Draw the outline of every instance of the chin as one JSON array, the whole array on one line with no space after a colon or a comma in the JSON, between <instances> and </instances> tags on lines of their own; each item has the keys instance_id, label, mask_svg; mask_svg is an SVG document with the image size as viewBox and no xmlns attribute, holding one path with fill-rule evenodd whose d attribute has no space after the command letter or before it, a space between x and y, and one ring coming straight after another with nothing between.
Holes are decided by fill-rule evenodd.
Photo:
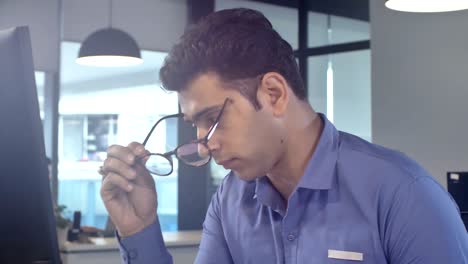
<instances>
[{"instance_id":1,"label":"chin","mask_svg":"<svg viewBox=\"0 0 468 264\"><path fill-rule=\"evenodd\" d=\"M253 181L260 177L264 176L266 174L259 173L252 170L233 169L232 171L234 172L236 176L242 180L249 182Z\"/></svg>"}]
</instances>

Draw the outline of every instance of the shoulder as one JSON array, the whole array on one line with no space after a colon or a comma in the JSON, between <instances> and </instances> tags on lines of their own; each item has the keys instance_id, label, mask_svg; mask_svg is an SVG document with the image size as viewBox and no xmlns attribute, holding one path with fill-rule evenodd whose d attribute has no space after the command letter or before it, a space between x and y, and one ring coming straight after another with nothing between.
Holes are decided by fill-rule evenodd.
<instances>
[{"instance_id":1,"label":"shoulder","mask_svg":"<svg viewBox=\"0 0 468 264\"><path fill-rule=\"evenodd\" d=\"M371 143L356 136L343 132L339 132L340 141L339 148L338 165L345 170L355 170L359 168L360 174L367 177L376 178L380 181L400 183L405 182L408 184L422 177L425 178L427 177L432 178L429 173L416 162L400 151L393 150L376 144Z\"/></svg>"},{"instance_id":2,"label":"shoulder","mask_svg":"<svg viewBox=\"0 0 468 264\"><path fill-rule=\"evenodd\" d=\"M394 205L397 200L396 197L404 197L408 198L414 196L436 195L446 200L449 196L440 184L423 168L418 163L401 152L371 143L347 133L340 132L340 140L337 163L337 178L341 187L347 190L349 194L353 196L356 201L369 207L379 211L380 214L385 215Z\"/></svg>"},{"instance_id":3,"label":"shoulder","mask_svg":"<svg viewBox=\"0 0 468 264\"><path fill-rule=\"evenodd\" d=\"M468 249L468 237L459 213L458 207L445 190L433 179L429 177L419 177L408 184L402 185L388 203L391 205L382 216L379 224L383 245L393 263L406 263L417 258L423 263L466 263L466 253Z\"/></svg>"}]
</instances>

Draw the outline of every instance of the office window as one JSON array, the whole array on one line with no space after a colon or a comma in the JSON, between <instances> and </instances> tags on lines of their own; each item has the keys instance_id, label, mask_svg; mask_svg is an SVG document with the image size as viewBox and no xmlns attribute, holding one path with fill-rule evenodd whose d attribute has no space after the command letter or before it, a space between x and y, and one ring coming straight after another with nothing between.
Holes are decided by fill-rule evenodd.
<instances>
[{"instance_id":1,"label":"office window","mask_svg":"<svg viewBox=\"0 0 468 264\"><path fill-rule=\"evenodd\" d=\"M281 37L288 41L294 50L298 48L298 13L296 8L282 6L260 2L255 1L239 0L215 0L215 10L227 9L230 8L237 8L241 7L246 8L250 8L261 12L269 19L272 24L274 29L281 35Z\"/></svg>"},{"instance_id":2,"label":"office window","mask_svg":"<svg viewBox=\"0 0 468 264\"><path fill-rule=\"evenodd\" d=\"M63 42L61 61L61 96L59 104L59 121L58 172L59 188L58 203L66 205L71 213L79 210L82 214L82 224L102 228L106 225L107 213L100 198L101 176L96 172L105 158L107 149L112 144L126 145L133 141L141 142L154 124L160 117L178 112L177 95L161 90L158 73L166 54L161 52L142 51L143 64L135 67L121 68L101 68L81 66L75 63L80 43ZM167 177L155 177L159 200L158 211L163 231L177 231L177 160L174 160L174 173ZM177 122L167 122L159 125L146 146L152 152L163 152L177 146Z\"/></svg>"},{"instance_id":3,"label":"office window","mask_svg":"<svg viewBox=\"0 0 468 264\"><path fill-rule=\"evenodd\" d=\"M333 13L343 13L342 16L324 13L308 12L308 31L307 35L308 47L305 51L307 55L307 77L308 99L314 109L319 112L326 114L327 118L340 130L351 133L371 141L371 104L370 67L370 36L369 31L370 25L368 19L368 3L363 3L351 10L344 12L344 7L337 3L335 7L329 10ZM322 8L318 2L317 5L313 4L313 8Z\"/></svg>"},{"instance_id":4,"label":"office window","mask_svg":"<svg viewBox=\"0 0 468 264\"><path fill-rule=\"evenodd\" d=\"M309 12L308 21L308 47L312 47L325 46L335 44L340 44L359 41L369 40L370 36L370 26L369 22L350 18L313 12Z\"/></svg>"},{"instance_id":5,"label":"office window","mask_svg":"<svg viewBox=\"0 0 468 264\"><path fill-rule=\"evenodd\" d=\"M35 79L36 83L38 100L39 104L41 120L44 120L44 93L45 77L45 73L40 71L35 71Z\"/></svg>"},{"instance_id":6,"label":"office window","mask_svg":"<svg viewBox=\"0 0 468 264\"><path fill-rule=\"evenodd\" d=\"M308 97L309 101L316 111L326 114L328 119L340 130L356 135L365 139L371 142L371 96L370 73L370 50L360 50L349 52L323 55L309 57L308 62L309 79Z\"/></svg>"},{"instance_id":7,"label":"office window","mask_svg":"<svg viewBox=\"0 0 468 264\"><path fill-rule=\"evenodd\" d=\"M45 90L46 80L46 73L41 71L35 71L35 77L37 92L40 116L43 128L43 134L46 153L47 157L51 159L50 146L48 144L50 141L46 132L46 118L45 109L47 102Z\"/></svg>"}]
</instances>

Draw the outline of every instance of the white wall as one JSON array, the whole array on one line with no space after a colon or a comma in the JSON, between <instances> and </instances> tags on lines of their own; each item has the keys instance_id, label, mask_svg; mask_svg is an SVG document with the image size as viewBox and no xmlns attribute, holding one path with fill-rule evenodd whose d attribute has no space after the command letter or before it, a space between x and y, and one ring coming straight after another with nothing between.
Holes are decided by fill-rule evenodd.
<instances>
[{"instance_id":1,"label":"white wall","mask_svg":"<svg viewBox=\"0 0 468 264\"><path fill-rule=\"evenodd\" d=\"M185 0L112 0L112 26L123 30L133 36L138 43L141 49L157 51L168 51L183 32L187 22L187 5ZM63 39L68 41L81 42L90 34L96 30L108 27L109 22L109 4L111 0L65 0L63 3L64 28Z\"/></svg>"},{"instance_id":2,"label":"white wall","mask_svg":"<svg viewBox=\"0 0 468 264\"><path fill-rule=\"evenodd\" d=\"M81 42L90 34L96 30L108 27L109 11L109 3L112 1L112 25L125 31L135 38L141 49L157 51L168 51L183 33L187 20L187 6L185 0L63 0L0 0L0 29L21 25L28 25L30 28L35 69L43 71L59 71L59 61L60 39L70 41ZM63 16L62 34L60 27L60 16Z\"/></svg>"},{"instance_id":3,"label":"white wall","mask_svg":"<svg viewBox=\"0 0 468 264\"><path fill-rule=\"evenodd\" d=\"M388 10L384 6L384 0L370 0L371 8L372 68L372 133L374 142L405 152L429 170L442 184L446 185L445 172L452 170L468 170L468 11L433 14L423 14L405 13Z\"/></svg>"},{"instance_id":4,"label":"white wall","mask_svg":"<svg viewBox=\"0 0 468 264\"><path fill-rule=\"evenodd\" d=\"M31 37L33 57L36 70L47 71L57 71L59 62L59 23L59 0L0 0L0 30L11 27L25 25L29 27Z\"/></svg>"}]
</instances>

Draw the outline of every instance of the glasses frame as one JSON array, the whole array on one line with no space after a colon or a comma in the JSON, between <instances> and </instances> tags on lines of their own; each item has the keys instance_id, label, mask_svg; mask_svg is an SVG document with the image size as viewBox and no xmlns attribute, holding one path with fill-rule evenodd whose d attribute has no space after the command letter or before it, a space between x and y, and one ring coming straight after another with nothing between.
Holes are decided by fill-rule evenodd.
<instances>
[{"instance_id":1,"label":"glasses frame","mask_svg":"<svg viewBox=\"0 0 468 264\"><path fill-rule=\"evenodd\" d=\"M210 149L207 144L208 142L215 132L228 101L231 99L226 98L221 109L212 125L204 137L200 139L195 140L191 142L185 143L179 145L174 149L165 153L148 153L145 157L153 155L162 157L169 161L171 168L169 172L165 174L155 173L149 170L148 171L152 174L160 176L167 176L172 174L174 166L173 165L172 155L175 155L177 159L187 165L195 167L200 167L205 165L210 162L212 158L212 154ZM192 144L203 144L208 151L209 156L208 160L204 163L199 165L189 164L183 159L179 157L177 153L180 148ZM145 138L142 144L145 147L153 132L159 123L164 120L170 118L178 118L183 117L183 113L174 114L165 116L159 119L153 126Z\"/></svg>"}]
</instances>

